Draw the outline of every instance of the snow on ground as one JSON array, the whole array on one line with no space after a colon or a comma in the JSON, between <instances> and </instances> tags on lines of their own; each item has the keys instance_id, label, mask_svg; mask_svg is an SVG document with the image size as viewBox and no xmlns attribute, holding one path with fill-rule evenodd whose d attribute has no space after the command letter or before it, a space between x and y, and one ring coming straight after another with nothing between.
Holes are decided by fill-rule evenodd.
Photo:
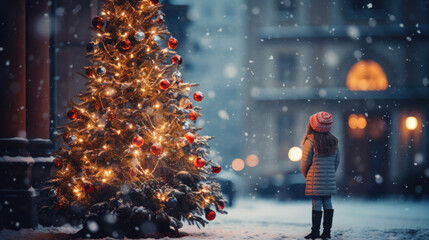
<instances>
[{"instance_id":1,"label":"snow on ground","mask_svg":"<svg viewBox=\"0 0 429 240\"><path fill-rule=\"evenodd\" d=\"M204 228L199 229L195 226L186 225L181 231L190 234L182 240L209 239L301 239L309 232L311 225L311 201L299 201L281 202L273 200L263 200L239 199L233 208L227 209L230 214L224 215L218 214L217 218ZM410 201L386 200L375 201L334 198L333 202L335 210L334 217L334 225L332 231L333 239L378 239L382 240L411 239L429 239L429 201L418 202ZM23 239L27 240L38 239L70 239L70 234L78 230L67 226L59 228L38 228L34 230L26 229L18 231L6 230L0 231L0 239Z\"/></svg>"}]
</instances>

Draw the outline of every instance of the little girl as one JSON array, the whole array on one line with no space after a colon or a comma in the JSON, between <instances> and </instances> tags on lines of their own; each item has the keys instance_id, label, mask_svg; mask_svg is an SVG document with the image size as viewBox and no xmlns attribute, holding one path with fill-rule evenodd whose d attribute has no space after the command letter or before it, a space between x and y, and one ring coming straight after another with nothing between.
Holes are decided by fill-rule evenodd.
<instances>
[{"instance_id":1,"label":"little girl","mask_svg":"<svg viewBox=\"0 0 429 240\"><path fill-rule=\"evenodd\" d=\"M302 172L306 180L305 195L312 196L312 224L311 233L304 238L309 239L314 239L318 238L327 239L331 239L330 230L332 226L333 214L333 208L331 200L331 195L335 195L337 191L335 173L339 164L338 139L330 133L333 121L331 113L325 112L318 112L310 117L306 135L303 140ZM322 215L322 204L324 209L323 224L323 232L320 236L320 227Z\"/></svg>"}]
</instances>

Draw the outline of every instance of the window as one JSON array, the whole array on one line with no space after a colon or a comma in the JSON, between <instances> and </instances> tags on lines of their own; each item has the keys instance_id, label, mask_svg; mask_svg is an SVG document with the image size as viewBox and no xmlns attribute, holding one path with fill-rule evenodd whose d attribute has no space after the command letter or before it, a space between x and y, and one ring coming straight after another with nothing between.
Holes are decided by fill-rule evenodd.
<instances>
[{"instance_id":1,"label":"window","mask_svg":"<svg viewBox=\"0 0 429 240\"><path fill-rule=\"evenodd\" d=\"M373 61L369 60L370 61L361 60L352 66L347 76L346 86L349 90L356 91L377 91L386 90L388 87L388 81L385 73L381 66L377 63Z\"/></svg>"},{"instance_id":2,"label":"window","mask_svg":"<svg viewBox=\"0 0 429 240\"><path fill-rule=\"evenodd\" d=\"M294 17L294 13L296 9L296 5L295 0L277 0L278 19L278 20L282 22L292 20Z\"/></svg>"},{"instance_id":3,"label":"window","mask_svg":"<svg viewBox=\"0 0 429 240\"><path fill-rule=\"evenodd\" d=\"M289 55L281 55L278 59L278 79L281 84L282 85L289 86L295 81L296 77L296 73L297 61L295 56L291 54L287 54Z\"/></svg>"}]
</instances>

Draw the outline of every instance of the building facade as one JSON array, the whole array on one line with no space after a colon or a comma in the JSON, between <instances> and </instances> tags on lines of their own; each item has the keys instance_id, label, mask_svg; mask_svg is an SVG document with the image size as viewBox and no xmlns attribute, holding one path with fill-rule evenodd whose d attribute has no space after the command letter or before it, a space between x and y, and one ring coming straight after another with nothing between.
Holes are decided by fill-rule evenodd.
<instances>
[{"instance_id":1,"label":"building facade","mask_svg":"<svg viewBox=\"0 0 429 240\"><path fill-rule=\"evenodd\" d=\"M274 0L266 1L248 0L247 20L248 24L247 53L246 101L250 109L244 123L248 132L244 151L258 155L260 160L259 169L254 169L253 173L262 172L262 176L281 176L300 171L300 162L290 161L290 149L295 146L300 147L310 115L319 111L330 111L334 117L333 134L339 138L340 144L341 163L338 175L339 189L342 194L373 196L390 193L419 195L428 192L428 113L427 106L429 102L428 71L429 49L425 46L428 42L428 4L424 1L416 1L413 5L403 1L368 1L362 0L342 1Z\"/></svg>"}]
</instances>

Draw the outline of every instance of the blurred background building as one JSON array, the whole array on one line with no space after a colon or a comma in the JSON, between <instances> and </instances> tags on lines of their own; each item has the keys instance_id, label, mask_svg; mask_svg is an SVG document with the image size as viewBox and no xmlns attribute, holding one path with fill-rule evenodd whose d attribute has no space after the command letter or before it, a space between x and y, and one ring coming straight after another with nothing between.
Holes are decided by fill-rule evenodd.
<instances>
[{"instance_id":1,"label":"blurred background building","mask_svg":"<svg viewBox=\"0 0 429 240\"><path fill-rule=\"evenodd\" d=\"M340 140L341 165L339 171L340 193L350 195L375 196L394 193L399 194L428 194L428 127L428 113L427 106L429 102L428 69L429 48L425 47L428 42L428 1L416 1L410 4L406 1L368 1L364 0L338 1L273 0L269 1L248 0L247 20L248 26L247 51L248 64L246 104L250 106L245 128L248 133L246 150L259 156L262 165L251 174L277 176L277 182L284 183L287 173L300 172L300 150L292 147L300 147L310 115L319 111L330 111L334 116L333 132Z\"/></svg>"},{"instance_id":2,"label":"blurred background building","mask_svg":"<svg viewBox=\"0 0 429 240\"><path fill-rule=\"evenodd\" d=\"M302 197L305 180L300 174L301 143L310 115L319 111L328 111L334 114L334 134L340 139L341 164L338 175L340 193L345 196L375 197L396 194L419 197L423 194L429 194L428 131L429 109L428 67L429 59L429 2L423 1L363 0L314 1L308 0L217 0L161 0L169 29L179 41L178 53L185 59L181 69L185 81L201 83L200 89L206 96L200 104L205 109L197 124L203 128L202 134L217 137L209 143L212 148L211 157L223 166L221 178L253 196L285 199ZM51 174L50 164L56 127L66 124L66 114L70 100L85 88L86 79L78 75L88 63L85 47L91 39L90 20L99 13L102 0L55 0L25 1L2 3L1 26L0 49L1 82L0 157L1 172L0 191L0 228L9 227L33 226L38 220L25 217L34 216L40 184Z\"/></svg>"}]
</instances>

